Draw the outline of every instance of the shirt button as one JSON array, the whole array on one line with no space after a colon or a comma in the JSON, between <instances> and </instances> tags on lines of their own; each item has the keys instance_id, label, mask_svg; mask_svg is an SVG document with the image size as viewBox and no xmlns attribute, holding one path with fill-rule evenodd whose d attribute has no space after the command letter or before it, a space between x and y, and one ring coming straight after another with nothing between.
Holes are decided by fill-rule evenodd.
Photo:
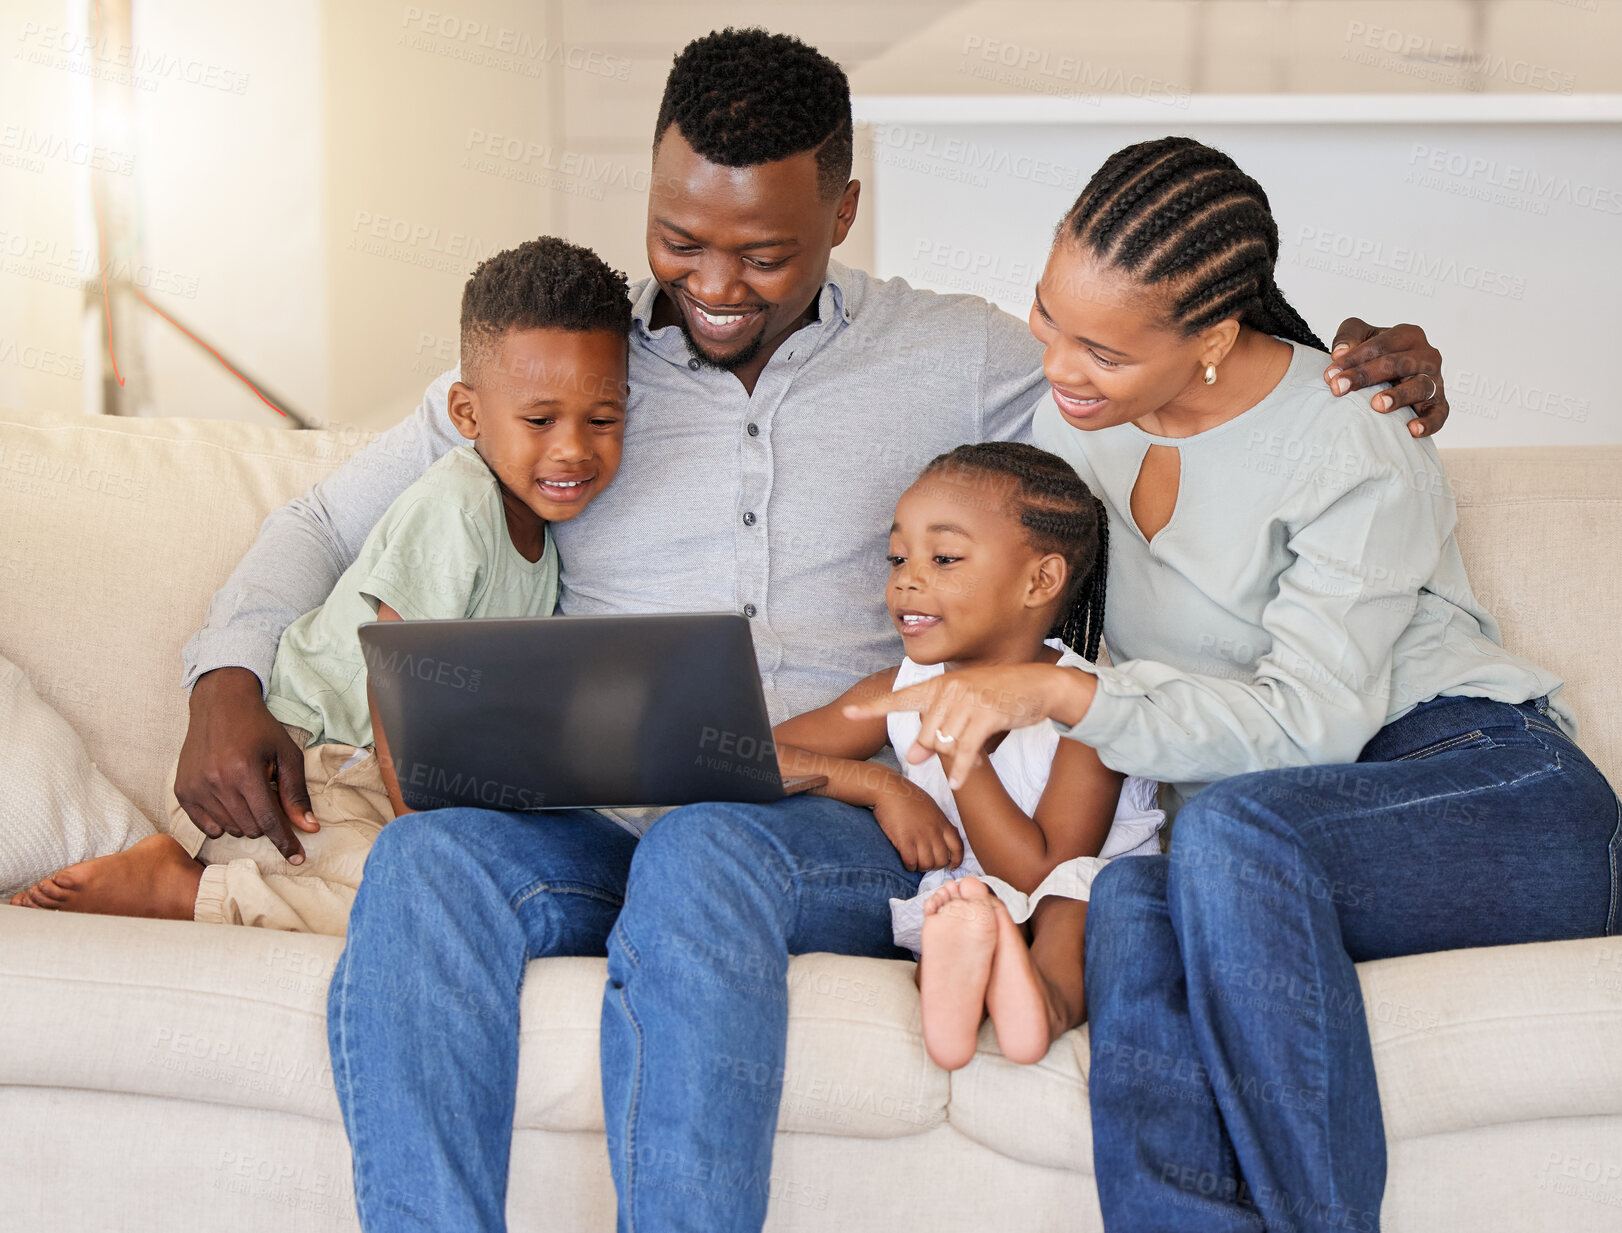
<instances>
[{"instance_id":1,"label":"shirt button","mask_svg":"<svg viewBox=\"0 0 1622 1233\"><path fill-rule=\"evenodd\" d=\"M700 361L696 358L690 358L688 362L688 367L692 370L697 371L700 367Z\"/></svg>"},{"instance_id":2,"label":"shirt button","mask_svg":"<svg viewBox=\"0 0 1622 1233\"><path fill-rule=\"evenodd\" d=\"M743 523L747 526L753 526L756 521L756 515L752 512L745 512L742 516Z\"/></svg>"},{"instance_id":3,"label":"shirt button","mask_svg":"<svg viewBox=\"0 0 1622 1233\"><path fill-rule=\"evenodd\" d=\"M743 613L746 617L753 618L757 612L756 606L752 604L746 604L743 609Z\"/></svg>"},{"instance_id":4,"label":"shirt button","mask_svg":"<svg viewBox=\"0 0 1622 1233\"><path fill-rule=\"evenodd\" d=\"M759 432L759 428L757 424L753 423L749 423L746 428L747 433L752 437L758 436Z\"/></svg>"}]
</instances>

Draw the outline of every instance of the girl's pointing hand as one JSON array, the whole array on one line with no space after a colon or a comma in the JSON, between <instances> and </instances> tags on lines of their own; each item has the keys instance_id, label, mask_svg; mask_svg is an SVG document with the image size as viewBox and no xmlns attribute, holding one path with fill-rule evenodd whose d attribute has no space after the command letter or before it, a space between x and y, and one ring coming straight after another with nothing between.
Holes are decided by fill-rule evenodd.
<instances>
[{"instance_id":1,"label":"girl's pointing hand","mask_svg":"<svg viewBox=\"0 0 1622 1233\"><path fill-rule=\"evenodd\" d=\"M981 667L948 672L912 686L842 709L849 719L875 718L897 711L919 712L922 726L919 737L905 755L909 763L923 763L932 753L941 756L953 791L962 786L992 735L1052 719L1072 727L1084 717L1096 689L1096 677L1084 671L1055 665L1026 663Z\"/></svg>"}]
</instances>

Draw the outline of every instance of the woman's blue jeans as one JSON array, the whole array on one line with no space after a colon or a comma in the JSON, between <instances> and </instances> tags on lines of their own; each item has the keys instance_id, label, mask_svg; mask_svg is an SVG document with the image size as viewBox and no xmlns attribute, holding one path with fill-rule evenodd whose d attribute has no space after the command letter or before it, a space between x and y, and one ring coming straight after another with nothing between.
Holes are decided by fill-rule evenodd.
<instances>
[{"instance_id":1,"label":"woman's blue jeans","mask_svg":"<svg viewBox=\"0 0 1622 1233\"><path fill-rule=\"evenodd\" d=\"M1439 698L1384 727L1352 764L1268 771L1229 778L1196 794L1176 818L1169 856L1113 861L1093 883L1086 948L1095 1174L1108 1233L1322 1230L1363 1233L1377 1229L1386 1171L1385 1136L1356 962L1416 953L1606 935L1617 928L1622 805L1597 769L1548 717L1546 699L1515 705L1474 698Z\"/></svg>"}]
</instances>

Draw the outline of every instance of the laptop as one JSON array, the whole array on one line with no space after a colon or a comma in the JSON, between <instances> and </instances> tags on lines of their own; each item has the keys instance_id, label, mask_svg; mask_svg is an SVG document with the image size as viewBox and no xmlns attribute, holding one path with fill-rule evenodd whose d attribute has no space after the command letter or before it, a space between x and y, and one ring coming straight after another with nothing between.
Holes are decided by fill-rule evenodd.
<instances>
[{"instance_id":1,"label":"laptop","mask_svg":"<svg viewBox=\"0 0 1622 1233\"><path fill-rule=\"evenodd\" d=\"M358 627L368 674L404 803L415 811L458 805L517 811L575 808L673 806L702 801L768 803L827 782L825 776L781 777L748 621L736 612L370 622Z\"/></svg>"}]
</instances>

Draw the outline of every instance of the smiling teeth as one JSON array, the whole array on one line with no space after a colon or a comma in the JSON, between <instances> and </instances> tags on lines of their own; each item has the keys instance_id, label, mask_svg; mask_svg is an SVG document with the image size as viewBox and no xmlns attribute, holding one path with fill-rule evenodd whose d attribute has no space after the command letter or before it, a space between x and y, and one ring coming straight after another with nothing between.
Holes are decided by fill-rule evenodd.
<instances>
[{"instance_id":1,"label":"smiling teeth","mask_svg":"<svg viewBox=\"0 0 1622 1233\"><path fill-rule=\"evenodd\" d=\"M904 615L902 618L904 624L913 624L937 620L938 618L932 616L916 615Z\"/></svg>"},{"instance_id":2,"label":"smiling teeth","mask_svg":"<svg viewBox=\"0 0 1622 1233\"><path fill-rule=\"evenodd\" d=\"M695 306L695 310L702 319L711 324L721 326L732 324L749 314L744 313L728 314L713 314Z\"/></svg>"},{"instance_id":3,"label":"smiling teeth","mask_svg":"<svg viewBox=\"0 0 1622 1233\"><path fill-rule=\"evenodd\" d=\"M588 481L571 481L567 482L561 481L541 481L548 486L570 488L580 486Z\"/></svg>"}]
</instances>

